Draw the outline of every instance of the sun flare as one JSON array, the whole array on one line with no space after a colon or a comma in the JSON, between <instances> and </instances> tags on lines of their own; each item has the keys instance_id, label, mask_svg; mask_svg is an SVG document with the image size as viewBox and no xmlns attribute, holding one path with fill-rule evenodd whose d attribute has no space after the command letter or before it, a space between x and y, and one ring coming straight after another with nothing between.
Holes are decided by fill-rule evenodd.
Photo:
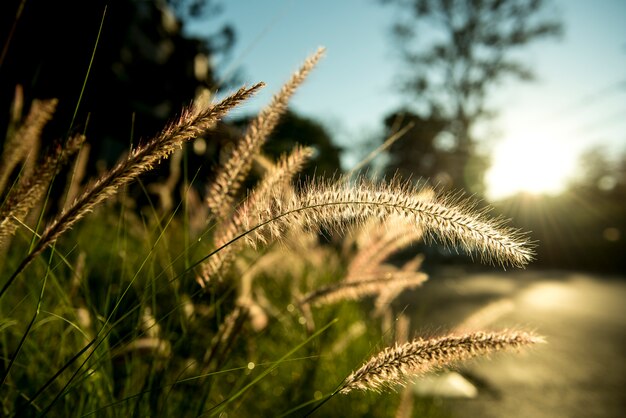
<instances>
[{"instance_id":1,"label":"sun flare","mask_svg":"<svg viewBox=\"0 0 626 418\"><path fill-rule=\"evenodd\" d=\"M509 136L497 145L493 152L492 168L487 172L486 182L491 199L500 199L521 192L526 192L536 194L552 194L560 192L566 187L568 179L572 176L575 163L575 155L573 151L545 132L524 132Z\"/></svg>"}]
</instances>

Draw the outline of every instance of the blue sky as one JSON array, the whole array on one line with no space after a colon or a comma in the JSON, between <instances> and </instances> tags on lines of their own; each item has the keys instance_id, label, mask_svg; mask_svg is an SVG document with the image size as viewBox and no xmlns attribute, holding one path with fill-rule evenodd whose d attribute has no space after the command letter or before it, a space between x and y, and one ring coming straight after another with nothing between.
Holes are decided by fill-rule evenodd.
<instances>
[{"instance_id":1,"label":"blue sky","mask_svg":"<svg viewBox=\"0 0 626 418\"><path fill-rule=\"evenodd\" d=\"M565 180L575 174L577 154L595 144L603 144L615 152L626 152L626 0L553 0L550 8L562 16L565 32L561 39L540 41L522 51L521 56L536 72L537 80L531 83L509 82L499 87L490 98L490 105L499 112L483 145L495 158L487 179L491 197L496 198L521 190L556 192L562 188ZM292 105L296 111L321 121L342 146L350 148L380 136L383 118L407 99L391 88L402 64L396 57L389 29L398 10L394 7L382 6L374 0L263 0L229 0L223 2L224 9L218 20L195 24L190 30L197 33L214 30L217 21L232 23L237 33L237 43L225 71L235 68L241 70L245 82L266 81L267 89L244 108L243 112L254 112L264 105L302 61L319 46L327 47L327 56L294 97ZM356 159L348 152L343 161L347 169ZM528 178L526 167L534 167L534 178Z\"/></svg>"}]
</instances>

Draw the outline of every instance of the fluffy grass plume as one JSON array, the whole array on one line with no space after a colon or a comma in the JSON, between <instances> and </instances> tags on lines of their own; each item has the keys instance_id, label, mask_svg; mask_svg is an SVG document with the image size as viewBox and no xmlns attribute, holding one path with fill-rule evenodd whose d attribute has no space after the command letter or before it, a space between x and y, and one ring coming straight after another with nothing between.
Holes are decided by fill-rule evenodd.
<instances>
[{"instance_id":1,"label":"fluffy grass plume","mask_svg":"<svg viewBox=\"0 0 626 418\"><path fill-rule=\"evenodd\" d=\"M27 161L33 162L37 159L36 151L39 146L39 140L44 126L51 120L56 108L58 99L40 100L35 99L31 105L29 113L24 122L13 135L9 136L3 148L3 152L0 158L0 193L5 189L7 182L11 173L20 162L25 162L26 167L23 169L22 177L29 177L33 164L28 164Z\"/></svg>"},{"instance_id":2,"label":"fluffy grass plume","mask_svg":"<svg viewBox=\"0 0 626 418\"><path fill-rule=\"evenodd\" d=\"M54 240L100 203L115 194L119 189L153 168L161 160L166 158L186 141L195 138L211 127L230 110L255 93L264 84L260 83L248 89L242 88L235 93L220 102L201 111L185 110L179 120L167 127L157 136L146 144L133 150L130 155L97 181L76 199L72 205L59 217L53 221L43 234L41 241L45 242Z\"/></svg>"},{"instance_id":3,"label":"fluffy grass plume","mask_svg":"<svg viewBox=\"0 0 626 418\"><path fill-rule=\"evenodd\" d=\"M479 255L482 260L496 264L522 267L532 260L533 253L527 240L515 230L504 226L501 220L488 218L483 212L475 211L472 204L443 196L425 199L421 198L418 190L407 182L403 185L393 181L388 183L372 183L366 180L360 180L350 185L325 181L312 181L302 187L300 192L286 197L276 196L270 204L257 209L242 218L247 221L246 230L251 231L246 237L253 243L279 238L294 225L302 227L315 228L343 229L348 222L364 223L371 218L385 219L391 216L402 216L414 227L424 231L425 238L439 241L454 248L461 248Z\"/></svg>"},{"instance_id":4,"label":"fluffy grass plume","mask_svg":"<svg viewBox=\"0 0 626 418\"><path fill-rule=\"evenodd\" d=\"M51 183L60 170L68 161L80 148L84 142L85 137L81 135L77 135L70 138L64 147L59 147L52 153L45 158L37 167L33 175L29 176L23 181L11 188L7 196L0 209L0 248L6 245L21 223L23 223L30 212L35 206L44 196Z\"/></svg>"},{"instance_id":5,"label":"fluffy grass plume","mask_svg":"<svg viewBox=\"0 0 626 418\"><path fill-rule=\"evenodd\" d=\"M506 349L516 349L521 347L543 342L543 338L528 332L516 331L504 331L500 332L479 332L457 335L453 335L425 340L417 339L410 342L389 347L374 356L360 368L349 375L341 386L339 392L345 394L355 389L379 392L386 388L392 388L398 385L405 385L411 378L448 367L460 361Z\"/></svg>"},{"instance_id":6,"label":"fluffy grass plume","mask_svg":"<svg viewBox=\"0 0 626 418\"><path fill-rule=\"evenodd\" d=\"M429 278L426 274L419 272L393 272L386 274L376 275L373 277L359 280L343 281L326 286L316 290L304 296L300 302L301 304L322 305L335 303L345 300L357 300L369 296L381 294L389 287L401 289L411 289L421 285Z\"/></svg>"},{"instance_id":7,"label":"fluffy grass plume","mask_svg":"<svg viewBox=\"0 0 626 418\"><path fill-rule=\"evenodd\" d=\"M399 217L392 217L385 219L384 223L377 219L367 224L360 233L361 236L357 238L358 251L349 263L346 281L357 280L365 273L371 272L381 268L381 264L391 255L410 246L418 242L422 239L423 234L421 230L417 228L413 228L410 223L406 219Z\"/></svg>"},{"instance_id":8,"label":"fluffy grass plume","mask_svg":"<svg viewBox=\"0 0 626 418\"><path fill-rule=\"evenodd\" d=\"M304 147L297 145L290 154L281 156L276 164L272 166L242 204L244 208L233 215L228 222L218 225L215 235L215 247L218 248L223 246L245 231L244 227L246 223L242 216L251 213L250 208L259 208L266 199L274 192L285 189L291 182L294 176L303 168L306 163L315 153L312 147ZM217 274L227 268L235 252L240 246L240 242L234 242L225 247L202 265L202 272L198 282L202 284L207 282Z\"/></svg>"},{"instance_id":9,"label":"fluffy grass plume","mask_svg":"<svg viewBox=\"0 0 626 418\"><path fill-rule=\"evenodd\" d=\"M185 141L195 138L214 126L216 122L230 110L238 105L264 86L262 82L248 88L242 88L218 103L201 108L191 108L184 110L178 121L169 125L159 134L144 145L133 150L129 156L92 184L68 206L66 210L53 220L44 231L36 245L5 284L0 293L0 297L24 268L39 254L60 236L101 203L114 195L124 186L135 180L142 174L150 170L161 160L168 157L174 150L182 146Z\"/></svg>"},{"instance_id":10,"label":"fluffy grass plume","mask_svg":"<svg viewBox=\"0 0 626 418\"><path fill-rule=\"evenodd\" d=\"M289 100L321 58L325 52L325 48L319 48L316 53L309 57L299 69L273 98L269 105L261 111L257 117L250 122L246 132L224 163L217 168L215 178L209 186L206 201L212 213L219 222L226 219L232 210L235 196L239 189L243 180L249 172L252 162L269 135L277 125L281 116L285 113Z\"/></svg>"}]
</instances>

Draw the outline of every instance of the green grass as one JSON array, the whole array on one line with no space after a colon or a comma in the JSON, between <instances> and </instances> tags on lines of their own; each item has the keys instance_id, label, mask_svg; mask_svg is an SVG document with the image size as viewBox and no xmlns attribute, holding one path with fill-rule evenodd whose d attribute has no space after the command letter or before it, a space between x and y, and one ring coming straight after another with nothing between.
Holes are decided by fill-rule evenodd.
<instances>
[{"instance_id":1,"label":"green grass","mask_svg":"<svg viewBox=\"0 0 626 418\"><path fill-rule=\"evenodd\" d=\"M4 371L22 339L23 344L0 392L4 415L39 416L215 416L226 412L231 416L280 415L294 409L294 416L301 416L338 385L361 361L393 339L391 334L383 335L362 304L350 302L321 309L314 313L317 331L310 333L300 322L301 315L293 309L292 284L303 279L290 276L289 268L277 269L277 274L265 273L255 280L277 311L277 317L270 317L267 327L258 333L245 323L238 336L229 347L219 347L219 361L213 365L203 365L213 337L234 303L234 288L220 284L210 291L204 291L195 283L192 270L186 273L185 253L195 260L205 255L210 244L202 241L186 246L185 222L182 211L159 219L152 210L143 218L117 204L107 204L83 221L52 249L47 250L20 276L0 302L0 336ZM397 402L397 395L354 395L334 398L317 412L323 416L331 411L344 416L391 416ZM30 235L22 230L15 239L4 262L3 277L14 269L30 247ZM349 344L344 352L331 354L328 349L356 321L368 321L367 333ZM335 280L342 272L305 266L307 280L322 283ZM163 347L141 349L135 346L151 337L161 339ZM155 322L144 326L142 317L149 308ZM249 251L245 256L253 260L260 254ZM25 333L34 316L32 328Z\"/></svg>"}]
</instances>

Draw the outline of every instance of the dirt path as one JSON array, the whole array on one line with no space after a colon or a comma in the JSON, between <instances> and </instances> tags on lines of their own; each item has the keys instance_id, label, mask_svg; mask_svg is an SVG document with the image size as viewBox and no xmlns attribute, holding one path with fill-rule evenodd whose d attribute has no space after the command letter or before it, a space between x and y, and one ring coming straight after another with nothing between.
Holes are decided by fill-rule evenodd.
<instances>
[{"instance_id":1,"label":"dirt path","mask_svg":"<svg viewBox=\"0 0 626 418\"><path fill-rule=\"evenodd\" d=\"M467 274L448 272L442 277L435 277L420 291L413 294L410 302L416 318L428 319L427 324L414 326L423 332L432 333L440 329L449 329L480 307L497 300L509 300L511 309L489 326L493 329L520 327L535 330L546 338L549 343L519 355L498 355L490 361L477 361L462 369L462 374L479 388L479 396L474 399L446 399L444 403L455 417L585 417L626 417L626 279L593 276L584 274L549 272L509 272L493 274Z\"/></svg>"}]
</instances>

